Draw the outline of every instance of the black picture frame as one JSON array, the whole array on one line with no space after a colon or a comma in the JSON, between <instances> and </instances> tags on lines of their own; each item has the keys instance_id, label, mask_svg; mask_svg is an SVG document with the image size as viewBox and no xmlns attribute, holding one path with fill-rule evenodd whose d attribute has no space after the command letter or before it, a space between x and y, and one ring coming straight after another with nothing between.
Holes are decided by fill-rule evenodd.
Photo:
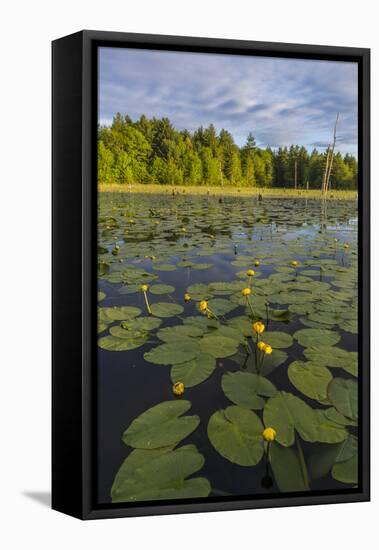
<instances>
[{"instance_id":1,"label":"black picture frame","mask_svg":"<svg viewBox=\"0 0 379 550\"><path fill-rule=\"evenodd\" d=\"M81 519L89 519L227 510L367 501L370 497L370 265L370 49L292 44L107 32L85 30L52 42L52 117L53 247L52 378L52 508ZM360 482L358 488L337 493L325 491L307 495L298 493L272 497L207 498L195 501L161 501L120 505L97 505L94 479L96 475L96 327L96 276L97 192L96 169L97 83L96 51L99 46L124 46L133 48L283 57L292 58L354 61L358 63L359 87L359 147L359 325L366 328L359 333L360 374L359 395L360 422L359 427L359 450Z\"/></svg>"}]
</instances>

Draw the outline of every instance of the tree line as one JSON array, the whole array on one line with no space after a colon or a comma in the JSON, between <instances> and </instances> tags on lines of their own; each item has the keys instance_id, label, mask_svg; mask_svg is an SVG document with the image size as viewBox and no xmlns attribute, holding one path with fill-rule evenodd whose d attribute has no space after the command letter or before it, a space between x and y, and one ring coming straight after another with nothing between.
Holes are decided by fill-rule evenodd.
<instances>
[{"instance_id":1,"label":"tree line","mask_svg":"<svg viewBox=\"0 0 379 550\"><path fill-rule=\"evenodd\" d=\"M153 183L177 185L227 185L257 187L286 187L304 189L321 188L327 162L327 152L320 152L315 148L310 154L304 146L293 145L276 149L258 147L253 134L249 133L245 143L241 148L236 144L231 133L224 129L218 133L212 123L207 128L201 127L192 133L187 130L177 131L168 118L155 118L149 119L144 115L134 122L128 115L123 116L119 113L114 117L111 126L98 126L98 181L102 183ZM356 189L358 169L356 157L347 153L344 157L338 151L334 156L329 186L333 189Z\"/></svg>"}]
</instances>

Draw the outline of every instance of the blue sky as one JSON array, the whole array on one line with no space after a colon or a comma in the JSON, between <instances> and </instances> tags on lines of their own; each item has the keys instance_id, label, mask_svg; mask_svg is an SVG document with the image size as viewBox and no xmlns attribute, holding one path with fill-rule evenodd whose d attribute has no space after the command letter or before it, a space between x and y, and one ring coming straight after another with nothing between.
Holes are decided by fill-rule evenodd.
<instances>
[{"instance_id":1,"label":"blue sky","mask_svg":"<svg viewBox=\"0 0 379 550\"><path fill-rule=\"evenodd\" d=\"M250 130L256 138L258 145L275 147L293 144L303 145L310 151L314 146L321 150L330 143L336 114L340 113L337 150L357 154L358 69L355 63L209 54L139 50L120 48L99 48L99 123L108 125L116 113L129 114L134 120L144 113L148 117L168 117L177 129L186 129L193 131L201 125L207 126L212 122L218 131L222 128L229 130L238 144L243 145Z\"/></svg>"}]
</instances>

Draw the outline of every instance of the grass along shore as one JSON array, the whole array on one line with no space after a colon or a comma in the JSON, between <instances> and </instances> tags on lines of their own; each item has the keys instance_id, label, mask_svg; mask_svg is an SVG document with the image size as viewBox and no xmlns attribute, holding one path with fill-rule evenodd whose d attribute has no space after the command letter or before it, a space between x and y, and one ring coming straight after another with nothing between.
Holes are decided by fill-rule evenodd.
<instances>
[{"instance_id":1,"label":"grass along shore","mask_svg":"<svg viewBox=\"0 0 379 550\"><path fill-rule=\"evenodd\" d=\"M264 198L299 198L318 199L345 200L356 200L358 196L357 190L331 190L326 197L322 195L321 190L313 189L308 190L288 188L254 188L227 186L185 186L154 184L117 184L99 183L98 188L99 192L134 193L173 195L173 194L184 195L234 196L253 197L257 197L260 195Z\"/></svg>"}]
</instances>

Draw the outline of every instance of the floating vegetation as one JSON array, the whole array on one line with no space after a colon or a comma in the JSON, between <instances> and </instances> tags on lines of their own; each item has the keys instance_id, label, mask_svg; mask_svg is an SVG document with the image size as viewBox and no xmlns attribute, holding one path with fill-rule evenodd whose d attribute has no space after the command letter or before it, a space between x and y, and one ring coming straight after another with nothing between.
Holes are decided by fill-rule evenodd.
<instances>
[{"instance_id":1,"label":"floating vegetation","mask_svg":"<svg viewBox=\"0 0 379 550\"><path fill-rule=\"evenodd\" d=\"M112 502L205 497L209 495L289 492L355 487L358 479L358 389L357 209L355 201L322 201L306 199L265 199L224 197L223 202L211 196L156 195L100 193L98 259L98 325L99 366L109 389L106 397L99 385L100 412L106 410L111 399L115 424L125 446L122 452L112 430L102 432L101 443L116 449L114 483L106 488Z\"/></svg>"}]
</instances>

